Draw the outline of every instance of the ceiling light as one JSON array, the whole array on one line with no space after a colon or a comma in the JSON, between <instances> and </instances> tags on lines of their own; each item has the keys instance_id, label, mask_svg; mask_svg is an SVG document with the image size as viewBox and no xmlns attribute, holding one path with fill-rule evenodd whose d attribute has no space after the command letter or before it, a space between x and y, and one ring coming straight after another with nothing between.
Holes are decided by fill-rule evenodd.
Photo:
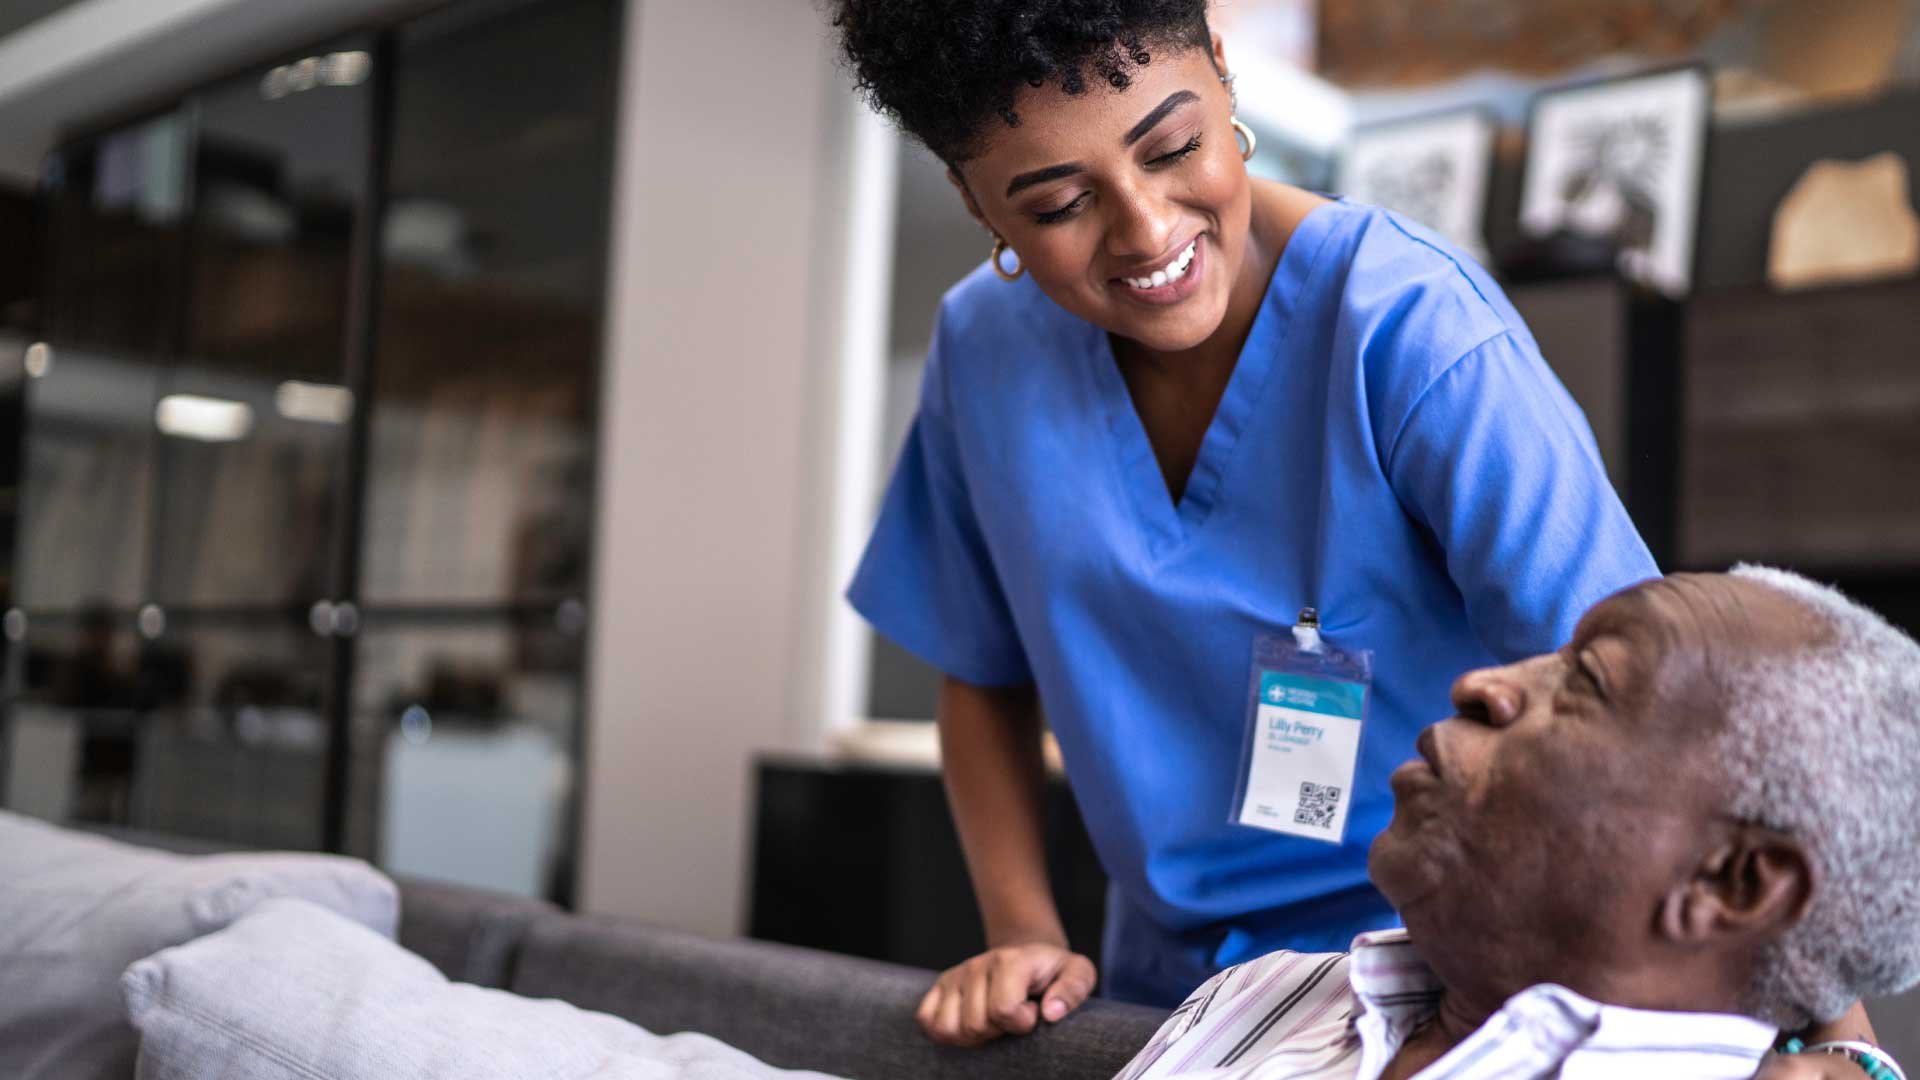
<instances>
[{"instance_id":1,"label":"ceiling light","mask_svg":"<svg viewBox=\"0 0 1920 1080\"><path fill-rule=\"evenodd\" d=\"M172 436L206 442L230 442L245 438L253 427L253 409L243 402L191 394L173 394L162 398L155 408L155 422L161 432Z\"/></svg>"},{"instance_id":2,"label":"ceiling light","mask_svg":"<svg viewBox=\"0 0 1920 1080\"><path fill-rule=\"evenodd\" d=\"M344 424L352 417L355 398L350 390L340 386L289 380L278 385L275 394L275 406L280 415L286 419L319 423Z\"/></svg>"}]
</instances>

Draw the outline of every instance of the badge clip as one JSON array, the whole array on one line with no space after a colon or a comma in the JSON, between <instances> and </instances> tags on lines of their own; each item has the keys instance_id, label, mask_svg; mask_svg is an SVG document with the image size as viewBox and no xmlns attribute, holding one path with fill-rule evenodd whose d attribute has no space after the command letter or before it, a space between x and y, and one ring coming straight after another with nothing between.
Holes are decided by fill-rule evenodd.
<instances>
[{"instance_id":1,"label":"badge clip","mask_svg":"<svg viewBox=\"0 0 1920 1080\"><path fill-rule=\"evenodd\" d=\"M1310 607L1302 607L1292 631L1295 642L1301 651L1312 654L1323 652L1324 644L1320 634L1320 623L1316 608Z\"/></svg>"}]
</instances>

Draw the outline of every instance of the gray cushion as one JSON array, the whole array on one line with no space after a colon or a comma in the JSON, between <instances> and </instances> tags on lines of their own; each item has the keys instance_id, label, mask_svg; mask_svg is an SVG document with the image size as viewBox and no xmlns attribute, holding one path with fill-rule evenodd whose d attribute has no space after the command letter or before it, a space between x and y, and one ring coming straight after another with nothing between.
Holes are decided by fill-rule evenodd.
<instances>
[{"instance_id":1,"label":"gray cushion","mask_svg":"<svg viewBox=\"0 0 1920 1080\"><path fill-rule=\"evenodd\" d=\"M302 900L277 900L262 904L226 930L156 954L129 967L124 979L127 1009L141 1035L138 1075L144 1080L491 1080L612 1080L754 1080L785 1075L702 1035L658 1037L614 1017L583 1011L563 1002L530 1000L499 990L450 983L430 963L362 927Z\"/></svg>"},{"instance_id":2,"label":"gray cushion","mask_svg":"<svg viewBox=\"0 0 1920 1080\"><path fill-rule=\"evenodd\" d=\"M559 910L546 902L473 888L405 878L399 882L401 902L399 941L402 946L434 963L439 970L454 981L490 987L508 987L520 941L529 923L537 916L556 914Z\"/></svg>"},{"instance_id":3,"label":"gray cushion","mask_svg":"<svg viewBox=\"0 0 1920 1080\"><path fill-rule=\"evenodd\" d=\"M224 927L266 897L295 896L314 900L389 935L397 922L397 893L392 883L360 861L312 855L227 855L191 857L134 847L0 811L0 1076L12 1080L126 1078L132 1074L137 1037L125 1018L118 982L127 965L160 949Z\"/></svg>"},{"instance_id":4,"label":"gray cushion","mask_svg":"<svg viewBox=\"0 0 1920 1080\"><path fill-rule=\"evenodd\" d=\"M1095 1000L1064 1020L1025 1037L1002 1039L976 1050L934 1046L918 1029L912 1013L934 977L932 972L762 942L711 940L608 917L552 917L538 919L527 932L511 986L522 995L561 997L583 1007L613 1013L658 1032L703 1031L772 1064L873 1080L995 1077L1010 1080L1108 1080L1144 1045L1166 1016L1161 1011Z\"/></svg>"}]
</instances>

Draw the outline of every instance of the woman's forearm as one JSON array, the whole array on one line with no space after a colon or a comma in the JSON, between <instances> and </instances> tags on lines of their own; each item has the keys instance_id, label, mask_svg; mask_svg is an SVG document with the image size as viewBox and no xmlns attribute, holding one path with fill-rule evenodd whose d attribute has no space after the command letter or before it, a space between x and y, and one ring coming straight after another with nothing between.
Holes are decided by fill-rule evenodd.
<instances>
[{"instance_id":1,"label":"woman's forearm","mask_svg":"<svg viewBox=\"0 0 1920 1080\"><path fill-rule=\"evenodd\" d=\"M1037 693L1031 686L1003 689L980 688L949 678L943 682L939 705L939 728L945 784L990 948L1032 941L1067 944L1046 871L1044 840L1045 774Z\"/></svg>"}]
</instances>

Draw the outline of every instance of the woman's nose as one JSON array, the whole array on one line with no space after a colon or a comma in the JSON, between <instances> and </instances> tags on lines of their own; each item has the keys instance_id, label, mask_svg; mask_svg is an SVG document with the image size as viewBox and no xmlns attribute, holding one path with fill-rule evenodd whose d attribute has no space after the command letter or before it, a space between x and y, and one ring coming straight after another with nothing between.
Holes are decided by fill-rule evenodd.
<instances>
[{"instance_id":1,"label":"woman's nose","mask_svg":"<svg viewBox=\"0 0 1920 1080\"><path fill-rule=\"evenodd\" d=\"M1164 254L1173 239L1172 235L1177 217L1172 206L1149 191L1132 187L1116 189L1108 199L1107 246L1108 253L1121 258L1146 259Z\"/></svg>"}]
</instances>

